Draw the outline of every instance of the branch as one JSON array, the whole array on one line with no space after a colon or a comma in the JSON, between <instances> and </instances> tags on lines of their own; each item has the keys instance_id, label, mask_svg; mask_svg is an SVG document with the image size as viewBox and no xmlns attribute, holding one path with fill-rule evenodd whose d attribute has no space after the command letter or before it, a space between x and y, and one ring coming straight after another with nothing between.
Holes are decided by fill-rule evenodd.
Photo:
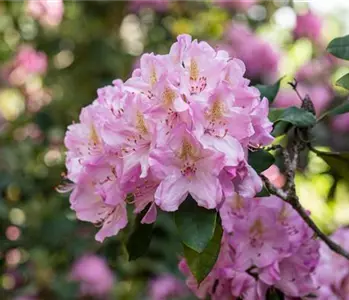
<instances>
[{"instance_id":1,"label":"branch","mask_svg":"<svg viewBox=\"0 0 349 300\"><path fill-rule=\"evenodd\" d=\"M290 203L292 206L298 213L302 218L315 233L329 248L338 254L348 259L349 261L349 252L348 252L339 245L334 242L325 234L321 231L310 217L309 215L299 202L298 198L297 200L294 204Z\"/></svg>"},{"instance_id":2,"label":"branch","mask_svg":"<svg viewBox=\"0 0 349 300\"><path fill-rule=\"evenodd\" d=\"M297 167L298 157L299 152L302 148L302 144L297 141L292 143L291 148L292 154L287 149L281 148L281 153L284 159L286 176L286 183L284 188L282 189L275 187L269 180L269 179L262 174L260 176L269 192L277 196L287 203L289 203L297 212L302 219L327 246L336 253L348 259L349 261L349 253L339 245L334 242L320 230L300 203L299 199L296 193L295 182L294 183L295 172Z\"/></svg>"}]
</instances>

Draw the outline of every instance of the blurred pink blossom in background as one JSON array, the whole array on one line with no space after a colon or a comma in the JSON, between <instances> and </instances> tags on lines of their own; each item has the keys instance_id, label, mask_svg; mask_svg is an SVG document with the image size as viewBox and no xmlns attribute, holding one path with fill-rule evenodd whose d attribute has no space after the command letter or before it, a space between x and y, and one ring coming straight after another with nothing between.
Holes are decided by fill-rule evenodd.
<instances>
[{"instance_id":1,"label":"blurred pink blossom in background","mask_svg":"<svg viewBox=\"0 0 349 300\"><path fill-rule=\"evenodd\" d=\"M102 297L108 294L111 290L113 286L115 278L112 272L104 259L98 256L94 255L85 255L75 262L72 268L71 279L80 282L80 291L82 295L86 295Z\"/></svg>"},{"instance_id":2,"label":"blurred pink blossom in background","mask_svg":"<svg viewBox=\"0 0 349 300\"><path fill-rule=\"evenodd\" d=\"M55 26L59 25L62 21L64 10L64 5L63 0L28 0L27 5L27 13L33 17L33 18L38 20L42 25Z\"/></svg>"},{"instance_id":3,"label":"blurred pink blossom in background","mask_svg":"<svg viewBox=\"0 0 349 300\"><path fill-rule=\"evenodd\" d=\"M348 132L349 130L349 113L346 113L335 117L333 120L332 125L333 129L334 129L341 132Z\"/></svg>"},{"instance_id":4,"label":"blurred pink blossom in background","mask_svg":"<svg viewBox=\"0 0 349 300\"><path fill-rule=\"evenodd\" d=\"M301 101L296 94L292 89L281 89L277 95L273 103L273 106L279 108L286 108L291 106L295 106L300 107L301 105Z\"/></svg>"},{"instance_id":5,"label":"blurred pink blossom in background","mask_svg":"<svg viewBox=\"0 0 349 300\"><path fill-rule=\"evenodd\" d=\"M8 80L10 84L16 85L20 85L24 84L28 77L32 75L43 75L47 71L47 67L48 63L46 54L44 52L36 51L32 46L28 45L22 45L19 49L16 55L12 61L8 63L5 67L3 71L3 76Z\"/></svg>"},{"instance_id":6,"label":"blurred pink blossom in background","mask_svg":"<svg viewBox=\"0 0 349 300\"><path fill-rule=\"evenodd\" d=\"M321 36L322 25L322 21L320 17L314 14L310 11L306 13L301 15L297 15L296 26L294 30L294 34L295 38L308 38L313 41L318 42Z\"/></svg>"},{"instance_id":7,"label":"blurred pink blossom in background","mask_svg":"<svg viewBox=\"0 0 349 300\"><path fill-rule=\"evenodd\" d=\"M298 84L297 88L303 98L305 95L309 95L314 105L315 109L317 115L320 115L329 105L334 95L332 90L329 86L321 84L311 85L306 85ZM301 105L301 101L297 95L293 90L289 89L284 89L279 92L273 104L276 108L286 108L291 106L295 106L300 107Z\"/></svg>"},{"instance_id":8,"label":"blurred pink blossom in background","mask_svg":"<svg viewBox=\"0 0 349 300\"><path fill-rule=\"evenodd\" d=\"M149 292L151 300L162 300L173 299L173 297L180 297L186 295L188 292L187 288L183 282L177 278L172 275L168 274L163 274L150 282Z\"/></svg>"},{"instance_id":9,"label":"blurred pink blossom in background","mask_svg":"<svg viewBox=\"0 0 349 300\"><path fill-rule=\"evenodd\" d=\"M246 76L254 79L258 78L270 80L274 78L277 73L280 56L275 50L272 45L255 35L248 27L243 24L237 23L233 23L226 29L225 42L221 47L229 53L233 57L241 59L246 65Z\"/></svg>"},{"instance_id":10,"label":"blurred pink blossom in background","mask_svg":"<svg viewBox=\"0 0 349 300\"><path fill-rule=\"evenodd\" d=\"M232 8L238 10L245 11L249 9L252 5L256 4L259 0L213 0L214 2L215 3L220 5L223 7Z\"/></svg>"},{"instance_id":11,"label":"blurred pink blossom in background","mask_svg":"<svg viewBox=\"0 0 349 300\"><path fill-rule=\"evenodd\" d=\"M318 83L319 81L324 82L328 82L330 77L334 70L337 64L337 59L330 55L323 55L306 63L300 67L295 76L298 81L303 83Z\"/></svg>"}]
</instances>

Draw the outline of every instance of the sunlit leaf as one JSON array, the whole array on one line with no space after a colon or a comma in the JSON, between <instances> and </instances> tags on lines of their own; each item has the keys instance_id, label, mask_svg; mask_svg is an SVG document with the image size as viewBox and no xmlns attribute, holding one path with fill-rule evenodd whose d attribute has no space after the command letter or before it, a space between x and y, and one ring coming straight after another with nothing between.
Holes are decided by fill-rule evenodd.
<instances>
[{"instance_id":1,"label":"sunlit leaf","mask_svg":"<svg viewBox=\"0 0 349 300\"><path fill-rule=\"evenodd\" d=\"M348 181L349 181L349 152L337 153L316 152L316 154L320 157L329 165L331 169L334 173Z\"/></svg>"},{"instance_id":2,"label":"sunlit leaf","mask_svg":"<svg viewBox=\"0 0 349 300\"><path fill-rule=\"evenodd\" d=\"M336 83L337 85L349 90L349 73L345 75L339 79Z\"/></svg>"},{"instance_id":3,"label":"sunlit leaf","mask_svg":"<svg viewBox=\"0 0 349 300\"><path fill-rule=\"evenodd\" d=\"M211 240L215 230L217 214L216 210L209 210L198 206L196 201L192 198L193 197L189 194L185 201L181 204L179 208L175 213L175 222L178 229L179 235L183 243L183 244L197 252L201 253L206 247L210 240Z\"/></svg>"}]
</instances>

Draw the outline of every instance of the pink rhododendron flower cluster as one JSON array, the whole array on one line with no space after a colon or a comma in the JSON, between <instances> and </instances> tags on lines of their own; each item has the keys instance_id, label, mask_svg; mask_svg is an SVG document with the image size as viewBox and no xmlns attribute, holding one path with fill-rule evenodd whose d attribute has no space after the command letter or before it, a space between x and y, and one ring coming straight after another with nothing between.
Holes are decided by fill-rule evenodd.
<instances>
[{"instance_id":1,"label":"pink rhododendron flower cluster","mask_svg":"<svg viewBox=\"0 0 349 300\"><path fill-rule=\"evenodd\" d=\"M64 10L64 4L63 0L27 0L27 13L39 21L42 25L55 26L59 25L62 21Z\"/></svg>"},{"instance_id":2,"label":"pink rhododendron flower cluster","mask_svg":"<svg viewBox=\"0 0 349 300\"><path fill-rule=\"evenodd\" d=\"M46 72L48 63L46 54L43 52L37 51L31 46L27 45L23 45L18 49L17 53L13 59L5 67L3 71L3 75L11 84L16 85L20 85L24 84L28 77L35 75L42 75Z\"/></svg>"},{"instance_id":3,"label":"pink rhododendron flower cluster","mask_svg":"<svg viewBox=\"0 0 349 300\"><path fill-rule=\"evenodd\" d=\"M319 290L317 293L319 300L349 300L349 261L345 258L335 253L331 250L322 241L320 251L320 260L319 265L316 271L316 276L319 286ZM342 228L338 230L331 236L332 240L339 244L349 252L349 228Z\"/></svg>"},{"instance_id":4,"label":"pink rhododendron flower cluster","mask_svg":"<svg viewBox=\"0 0 349 300\"><path fill-rule=\"evenodd\" d=\"M81 295L86 296L90 296L101 297L105 296L109 294L113 286L115 278L112 272L104 259L98 256L94 255L86 255L78 259L74 264L72 268L71 275L71 279L80 283L80 291Z\"/></svg>"},{"instance_id":5,"label":"pink rhododendron flower cluster","mask_svg":"<svg viewBox=\"0 0 349 300\"><path fill-rule=\"evenodd\" d=\"M245 11L258 2L260 0L213 0L214 2L214 3L218 4L223 7L232 8L241 11Z\"/></svg>"},{"instance_id":6,"label":"pink rhododendron flower cluster","mask_svg":"<svg viewBox=\"0 0 349 300\"><path fill-rule=\"evenodd\" d=\"M256 88L249 86L249 80L244 78L245 66L239 59L230 59L227 52L215 50L205 42L199 42L186 35L180 35L167 55L144 54L140 61L140 66L125 83L117 80L112 85L99 89L97 99L82 110L79 123L69 126L65 139L67 150L67 178L72 181L71 208L76 211L78 219L91 222L101 227L95 238L100 241L115 234L127 225L126 200L128 194L133 194L134 213L138 213L147 208L142 223L152 223L156 220L157 209L174 212L190 193L199 206L209 209L219 208L224 200L236 192L243 196L252 197L262 188L261 180L247 162L247 148L270 144L273 139L271 135L272 124L268 119L268 99L260 99L260 93Z\"/></svg>"},{"instance_id":7,"label":"pink rhododendron flower cluster","mask_svg":"<svg viewBox=\"0 0 349 300\"><path fill-rule=\"evenodd\" d=\"M288 204L276 197L258 198L248 199L235 194L225 202L220 210L225 235L223 237L221 251L217 261L213 269L203 282L199 286L189 270L185 260L182 260L179 266L181 271L188 276L187 284L200 300L210 296L212 300L235 299L242 297L247 300L264 300L269 287L273 286L281 291L288 297L303 297L317 290L317 286L313 274L319 259L319 243L314 237L313 231L304 222L295 210Z\"/></svg>"},{"instance_id":8,"label":"pink rhododendron flower cluster","mask_svg":"<svg viewBox=\"0 0 349 300\"><path fill-rule=\"evenodd\" d=\"M183 281L182 281L170 274L164 274L154 279L150 282L149 291L149 295L151 300L169 300L178 297L182 297L188 294L188 290Z\"/></svg>"},{"instance_id":9,"label":"pink rhododendron flower cluster","mask_svg":"<svg viewBox=\"0 0 349 300\"><path fill-rule=\"evenodd\" d=\"M296 23L296 27L294 29L294 34L295 38L304 38L302 37L308 38L313 41L318 42L321 36L322 26L322 22L321 18L310 11L309 10L306 14L297 15Z\"/></svg>"},{"instance_id":10,"label":"pink rhododendron flower cluster","mask_svg":"<svg viewBox=\"0 0 349 300\"><path fill-rule=\"evenodd\" d=\"M220 46L224 49L233 57L241 59L246 65L246 73L247 77L255 79L260 78L273 79L277 73L280 56L270 44L254 34L249 28L242 24L233 22L227 29L225 36L225 42Z\"/></svg>"}]
</instances>

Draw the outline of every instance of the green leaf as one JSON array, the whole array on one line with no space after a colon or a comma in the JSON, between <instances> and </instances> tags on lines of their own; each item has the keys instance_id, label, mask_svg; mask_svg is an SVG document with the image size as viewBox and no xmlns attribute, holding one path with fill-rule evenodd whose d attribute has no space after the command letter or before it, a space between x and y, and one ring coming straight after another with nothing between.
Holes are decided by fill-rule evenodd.
<instances>
[{"instance_id":1,"label":"green leaf","mask_svg":"<svg viewBox=\"0 0 349 300\"><path fill-rule=\"evenodd\" d=\"M209 210L198 206L196 201L192 198L193 197L189 194L184 202L180 206L178 210L176 211L174 216L176 225L181 239L183 243L188 247L197 252L200 253L204 250L211 239L215 231L217 214L216 210Z\"/></svg>"},{"instance_id":2,"label":"green leaf","mask_svg":"<svg viewBox=\"0 0 349 300\"><path fill-rule=\"evenodd\" d=\"M148 205L141 213L137 215L134 229L129 238L127 242L126 248L129 255L129 261L134 260L142 256L147 252L152 238L153 224L142 224L141 221L150 207Z\"/></svg>"},{"instance_id":3,"label":"green leaf","mask_svg":"<svg viewBox=\"0 0 349 300\"><path fill-rule=\"evenodd\" d=\"M257 193L255 197L259 198L260 197L269 197L271 195L268 190L264 185L262 189L259 193Z\"/></svg>"},{"instance_id":4,"label":"green leaf","mask_svg":"<svg viewBox=\"0 0 349 300\"><path fill-rule=\"evenodd\" d=\"M270 167L275 161L275 159L273 155L272 155L268 152L264 150L258 150L256 151L250 151L248 157L248 163L254 168L257 173L260 173L264 171Z\"/></svg>"},{"instance_id":5,"label":"green leaf","mask_svg":"<svg viewBox=\"0 0 349 300\"><path fill-rule=\"evenodd\" d=\"M277 122L282 121L287 122L297 127L304 128L314 126L316 122L316 118L315 117L312 113L305 110L301 108L294 107L290 107L286 109L282 112L282 114L274 121Z\"/></svg>"},{"instance_id":6,"label":"green leaf","mask_svg":"<svg viewBox=\"0 0 349 300\"><path fill-rule=\"evenodd\" d=\"M330 166L331 170L339 176L344 178L345 180L349 181L349 152L337 153L316 152L316 154L320 157Z\"/></svg>"},{"instance_id":7,"label":"green leaf","mask_svg":"<svg viewBox=\"0 0 349 300\"><path fill-rule=\"evenodd\" d=\"M184 250L184 255L188 264L189 268L199 284L203 281L210 272L214 266L217 260L220 250L223 231L221 224L217 222L214 234L212 238L203 252L199 253L195 251L183 244Z\"/></svg>"},{"instance_id":8,"label":"green leaf","mask_svg":"<svg viewBox=\"0 0 349 300\"><path fill-rule=\"evenodd\" d=\"M339 79L336 83L337 85L342 87L348 90L349 90L349 73L345 75Z\"/></svg>"},{"instance_id":9,"label":"green leaf","mask_svg":"<svg viewBox=\"0 0 349 300\"><path fill-rule=\"evenodd\" d=\"M344 60L349 60L349 35L345 35L347 36L336 38L331 41L327 48L327 51L333 55L339 58L346 59Z\"/></svg>"},{"instance_id":10,"label":"green leaf","mask_svg":"<svg viewBox=\"0 0 349 300\"><path fill-rule=\"evenodd\" d=\"M285 299L285 295L279 290L275 288L272 287L268 289L266 295L266 300L283 300Z\"/></svg>"},{"instance_id":11,"label":"green leaf","mask_svg":"<svg viewBox=\"0 0 349 300\"><path fill-rule=\"evenodd\" d=\"M275 122L283 113L285 110L285 108L270 108L269 111L268 117L271 122Z\"/></svg>"},{"instance_id":12,"label":"green leaf","mask_svg":"<svg viewBox=\"0 0 349 300\"><path fill-rule=\"evenodd\" d=\"M256 88L260 91L261 95L261 98L266 97L268 100L270 104L274 101L280 88L280 84L283 78L282 76L276 83L272 85L256 85Z\"/></svg>"},{"instance_id":13,"label":"green leaf","mask_svg":"<svg viewBox=\"0 0 349 300\"><path fill-rule=\"evenodd\" d=\"M340 115L341 114L348 113L349 111L349 101L347 101L329 111L325 113L325 115L332 116Z\"/></svg>"},{"instance_id":14,"label":"green leaf","mask_svg":"<svg viewBox=\"0 0 349 300\"><path fill-rule=\"evenodd\" d=\"M282 122L277 122L274 126L273 130L271 134L273 135L271 136L277 137L287 133L288 131L292 126L291 124L287 122L281 121Z\"/></svg>"}]
</instances>

